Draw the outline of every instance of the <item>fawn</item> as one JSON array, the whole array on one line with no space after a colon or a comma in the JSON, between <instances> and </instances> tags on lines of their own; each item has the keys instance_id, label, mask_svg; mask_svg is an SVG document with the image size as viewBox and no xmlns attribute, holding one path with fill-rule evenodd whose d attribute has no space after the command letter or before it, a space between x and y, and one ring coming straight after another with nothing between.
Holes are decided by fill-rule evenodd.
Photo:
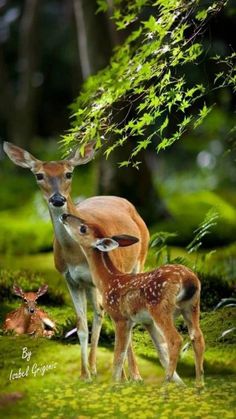
<instances>
[{"instance_id":1,"label":"fawn","mask_svg":"<svg viewBox=\"0 0 236 419\"><path fill-rule=\"evenodd\" d=\"M175 371L182 343L182 339L174 324L174 317L182 314L187 325L190 338L192 342L195 355L196 382L203 385L203 368L204 338L199 325L200 303L200 282L197 276L189 269L182 265L164 265L154 271L136 274L120 272L114 265L108 253L119 246L123 247L132 245L139 240L135 237L124 235L105 237L102 228L95 224L88 223L84 220L70 214L64 214L60 219L73 239L78 241L87 258L94 282L102 294L104 307L115 323L115 347L113 367L113 377L115 381L121 381L123 363L131 337L132 326L136 323L142 323L148 331L159 354L161 363L165 369L166 381L172 380L179 382L183 382Z\"/></svg>"},{"instance_id":2,"label":"fawn","mask_svg":"<svg viewBox=\"0 0 236 419\"><path fill-rule=\"evenodd\" d=\"M46 312L36 307L38 298L47 292L48 287L49 286L45 285L39 288L37 292L25 292L18 286L14 284L13 289L14 294L21 297L23 300L22 305L17 309L7 314L3 327L3 331L14 331L17 335L26 334L37 336L42 336L51 337L54 333L55 327L55 323L51 320Z\"/></svg>"}]
</instances>

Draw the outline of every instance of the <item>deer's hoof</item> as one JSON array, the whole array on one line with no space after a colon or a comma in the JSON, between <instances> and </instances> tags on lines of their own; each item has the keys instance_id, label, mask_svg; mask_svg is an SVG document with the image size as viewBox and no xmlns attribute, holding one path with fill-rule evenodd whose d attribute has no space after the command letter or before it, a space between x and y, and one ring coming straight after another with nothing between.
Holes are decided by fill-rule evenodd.
<instances>
[{"instance_id":1,"label":"deer's hoof","mask_svg":"<svg viewBox=\"0 0 236 419\"><path fill-rule=\"evenodd\" d=\"M85 382L91 382L92 380L91 376L89 372L89 371L85 373L83 373L80 375L80 379Z\"/></svg>"}]
</instances>

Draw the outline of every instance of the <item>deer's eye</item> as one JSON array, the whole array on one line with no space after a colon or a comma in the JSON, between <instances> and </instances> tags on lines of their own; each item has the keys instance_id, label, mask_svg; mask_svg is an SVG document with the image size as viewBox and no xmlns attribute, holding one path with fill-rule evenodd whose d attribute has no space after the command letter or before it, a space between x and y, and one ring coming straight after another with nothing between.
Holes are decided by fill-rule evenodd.
<instances>
[{"instance_id":1,"label":"deer's eye","mask_svg":"<svg viewBox=\"0 0 236 419\"><path fill-rule=\"evenodd\" d=\"M37 180L40 181L44 179L44 175L42 173L38 173L35 175Z\"/></svg>"},{"instance_id":2,"label":"deer's eye","mask_svg":"<svg viewBox=\"0 0 236 419\"><path fill-rule=\"evenodd\" d=\"M80 229L80 233L83 234L85 234L87 231L87 227L85 225L81 225Z\"/></svg>"},{"instance_id":3,"label":"deer's eye","mask_svg":"<svg viewBox=\"0 0 236 419\"><path fill-rule=\"evenodd\" d=\"M67 172L65 175L67 179L71 179L72 177L72 172Z\"/></svg>"}]
</instances>

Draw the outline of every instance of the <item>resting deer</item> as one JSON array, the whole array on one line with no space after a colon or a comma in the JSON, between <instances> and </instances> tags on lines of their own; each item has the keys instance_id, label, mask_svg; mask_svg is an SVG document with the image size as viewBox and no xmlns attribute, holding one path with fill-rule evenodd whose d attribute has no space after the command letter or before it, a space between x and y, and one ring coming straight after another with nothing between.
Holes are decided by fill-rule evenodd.
<instances>
[{"instance_id":1,"label":"resting deer","mask_svg":"<svg viewBox=\"0 0 236 419\"><path fill-rule=\"evenodd\" d=\"M115 267L108 253L118 247L130 246L137 242L138 238L126 235L117 235L107 238L103 229L97 225L69 214L64 214L61 219L71 237L79 242L87 258L94 282L102 294L104 307L115 323L115 348L113 370L113 378L117 381L121 380L122 369L126 353L131 337L131 329L136 322L144 324L150 334L156 348L160 355L160 361L165 369L167 381L173 380L177 382L181 381L179 377L175 371L182 342L181 338L174 325L174 316L182 314L187 324L188 330L195 354L195 360L196 378L199 383L203 382L203 365L204 339L199 324L200 296L200 281L192 271L183 265L165 265L151 272L132 274L123 273Z\"/></svg>"},{"instance_id":2,"label":"resting deer","mask_svg":"<svg viewBox=\"0 0 236 419\"><path fill-rule=\"evenodd\" d=\"M17 335L26 334L37 336L44 336L51 337L54 333L55 327L55 323L49 318L48 314L44 311L36 307L38 298L47 292L48 287L49 286L45 285L39 288L37 292L25 292L18 286L14 284L13 289L14 294L15 294L23 299L22 305L17 309L7 314L3 327L3 331L14 331Z\"/></svg>"},{"instance_id":3,"label":"resting deer","mask_svg":"<svg viewBox=\"0 0 236 419\"><path fill-rule=\"evenodd\" d=\"M130 248L116 250L111 257L115 266L125 272L139 271L143 268L147 253L149 239L149 235L146 225L132 204L126 200L115 196L105 196L89 198L75 206L72 201L70 193L73 171L75 167L86 163L94 157L94 149L92 144L86 144L83 157L78 150L66 160L45 162L39 160L26 151L8 142L4 142L4 150L12 161L17 165L31 170L47 202L55 234L54 247L54 258L56 268L65 278L77 315L77 331L81 346L81 378L90 379L90 372L96 375L96 350L100 333L103 316L103 310L100 296L93 284L86 259L78 243L72 239L60 221L60 217L63 213L68 212L86 219L103 227L107 236L115 235L120 231L124 231L139 238L139 242ZM87 351L88 341L87 312L87 299L91 302L94 314L91 338L91 348L89 358L90 371L88 365L88 355ZM131 345L128 350L128 359L131 369L130 373L133 379L141 379L139 374Z\"/></svg>"}]
</instances>

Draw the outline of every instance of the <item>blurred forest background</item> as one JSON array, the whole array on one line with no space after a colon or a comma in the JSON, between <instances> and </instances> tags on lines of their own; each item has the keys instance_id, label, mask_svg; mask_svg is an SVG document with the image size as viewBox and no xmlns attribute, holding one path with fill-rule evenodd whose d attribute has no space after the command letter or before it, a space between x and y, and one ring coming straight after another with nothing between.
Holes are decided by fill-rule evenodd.
<instances>
[{"instance_id":1,"label":"blurred forest background","mask_svg":"<svg viewBox=\"0 0 236 419\"><path fill-rule=\"evenodd\" d=\"M224 372L228 374L236 372L232 349L235 339L235 307L230 307L212 311L222 298L232 298L231 305L235 303L236 255L236 196L235 192L236 176L235 164L236 156L236 118L235 109L236 99L232 87L210 89L204 100L212 110L196 130L187 130L181 139L157 155L154 146L141 153L139 170L133 167L118 168L118 163L131 151L126 147L112 153L107 161L100 151L94 162L77 169L73 181L73 195L75 199L81 199L97 194L113 194L126 197L135 204L150 228L155 240L149 254L147 270L162 262L176 260L186 263L198 271L202 280L203 329L207 339L208 351L207 366L209 373L222 373L218 360L220 356ZM114 49L119 47L130 33L130 29L117 30L113 19L114 5L112 0L107 1L108 7L106 12L97 12L99 2L95 0L0 0L0 143L6 140L26 149L41 160L55 160L63 156L59 141L71 126L71 104L80 93L84 82L89 76L97 73L108 65ZM4 154L1 145L0 154L0 294L2 300L1 317L17 305L16 299L11 296L11 288L14 282L19 282L23 288L33 289L43 282L48 282L50 292L44 302L51 313L61 326L61 336L75 324L73 309L64 282L54 269L52 255L52 240L53 234L47 208L31 174L27 170L14 166ZM213 86L216 62L211 58L217 55L224 58L236 51L236 5L234 0L229 0L224 8L210 19L205 31L199 36L205 50L200 59L189 67L188 77L195 83L202 83ZM137 352L151 360L155 357L138 329L136 337ZM204 222L209 232L198 240L198 252L190 252L188 246L196 234L198 226L204 233ZM103 330L102 343L111 345L114 336L108 320ZM152 11L147 8L144 15L146 20ZM222 331L233 329L221 339ZM211 215L217 213L211 225Z\"/></svg>"}]
</instances>

